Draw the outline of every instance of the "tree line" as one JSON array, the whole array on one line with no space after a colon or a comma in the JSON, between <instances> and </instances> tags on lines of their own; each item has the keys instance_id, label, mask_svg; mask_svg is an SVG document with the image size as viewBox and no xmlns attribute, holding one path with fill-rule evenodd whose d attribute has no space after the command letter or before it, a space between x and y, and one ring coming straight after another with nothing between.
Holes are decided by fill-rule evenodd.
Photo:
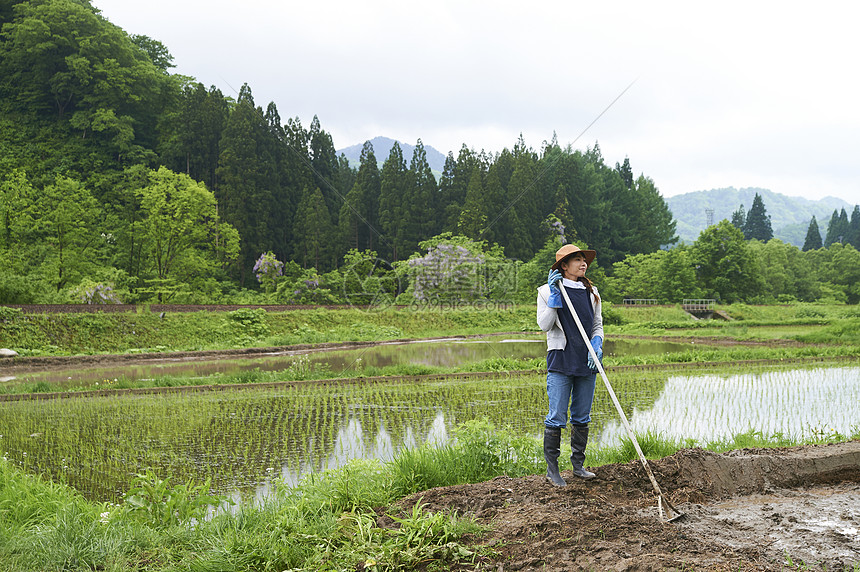
<instances>
[{"instance_id":1,"label":"tree line","mask_svg":"<svg viewBox=\"0 0 860 572\"><path fill-rule=\"evenodd\" d=\"M822 242L821 232L814 215L809 225L803 248L804 251L812 250L824 247L829 247L834 244L849 244L860 249L860 205L855 205L850 220L845 209L834 210L827 227L825 236Z\"/></svg>"},{"instance_id":2,"label":"tree line","mask_svg":"<svg viewBox=\"0 0 860 572\"><path fill-rule=\"evenodd\" d=\"M850 244L856 248L860 247L860 205L855 205L850 220L845 209L834 210L823 239L815 215L810 221L802 250L807 251L831 246L836 243L845 244ZM732 215L731 224L741 230L746 240L756 239L765 243L774 237L770 217L767 213L762 197L756 193L750 210L747 214L742 203Z\"/></svg>"}]
</instances>

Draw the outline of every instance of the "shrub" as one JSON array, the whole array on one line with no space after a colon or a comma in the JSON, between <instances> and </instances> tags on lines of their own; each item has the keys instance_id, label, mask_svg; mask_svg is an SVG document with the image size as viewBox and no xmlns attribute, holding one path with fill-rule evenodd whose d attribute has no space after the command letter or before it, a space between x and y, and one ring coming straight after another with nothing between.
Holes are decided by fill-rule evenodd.
<instances>
[{"instance_id":1,"label":"shrub","mask_svg":"<svg viewBox=\"0 0 860 572\"><path fill-rule=\"evenodd\" d=\"M138 474L131 488L126 494L121 512L154 527L164 527L190 524L203 518L210 507L216 507L227 501L225 497L210 494L210 481L197 485L193 481L177 485L172 485L169 478L159 479L150 469L144 474Z\"/></svg>"}]
</instances>

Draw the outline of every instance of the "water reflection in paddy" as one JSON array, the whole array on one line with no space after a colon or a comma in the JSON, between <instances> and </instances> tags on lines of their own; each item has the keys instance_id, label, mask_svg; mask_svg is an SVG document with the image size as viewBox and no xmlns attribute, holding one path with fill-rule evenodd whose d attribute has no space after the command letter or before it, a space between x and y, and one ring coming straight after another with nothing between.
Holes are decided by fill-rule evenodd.
<instances>
[{"instance_id":1,"label":"water reflection in paddy","mask_svg":"<svg viewBox=\"0 0 860 572\"><path fill-rule=\"evenodd\" d=\"M117 363L95 367L32 372L10 376L5 380L20 383L32 383L45 382L58 387L95 387L106 380L123 379L131 380L150 379L164 376L187 377L201 377L215 375L230 375L252 370L277 372L289 369L300 359L307 359L310 368L322 368L337 374L347 370L359 371L366 368L416 364L438 367L457 367L495 358L542 358L546 353L545 338L542 334L523 334L515 337L505 336L485 336L474 339L447 339L406 343L383 342L377 345L342 350L308 350L301 352L281 352L246 358L183 360L167 357L155 363L124 365ZM684 351L690 348L689 343L642 340L608 340L605 345L605 355L648 355Z\"/></svg>"},{"instance_id":2,"label":"water reflection in paddy","mask_svg":"<svg viewBox=\"0 0 860 572\"><path fill-rule=\"evenodd\" d=\"M812 437L836 434L849 435L860 428L860 368L843 367L785 370L731 375L699 375L669 376L661 393L653 402L637 402L629 419L634 432L658 431L670 439L694 439L700 442L728 439L740 432L759 431L765 435L782 434L789 437ZM618 419L612 419L603 427L599 441L600 445L617 445L626 432Z\"/></svg>"}]
</instances>

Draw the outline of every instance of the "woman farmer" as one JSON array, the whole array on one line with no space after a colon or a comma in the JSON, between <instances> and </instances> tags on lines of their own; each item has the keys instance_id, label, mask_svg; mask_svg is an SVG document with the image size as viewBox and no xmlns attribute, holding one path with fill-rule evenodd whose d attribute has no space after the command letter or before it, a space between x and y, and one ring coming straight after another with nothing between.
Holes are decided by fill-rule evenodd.
<instances>
[{"instance_id":1,"label":"woman farmer","mask_svg":"<svg viewBox=\"0 0 860 572\"><path fill-rule=\"evenodd\" d=\"M539 286L537 300L537 323L547 336L547 388L549 411L544 421L544 453L547 464L547 476L554 486L565 486L566 482L559 474L558 459L560 453L561 431L566 427L569 408L570 415L573 476L585 479L592 479L596 475L583 467L589 431L590 414L594 394L597 368L569 310L563 300L559 287L565 289L598 358L602 359L603 325L600 299L597 290L585 275L588 265L592 263L596 255L595 250L582 250L577 246L569 244L561 247L556 253L556 260L549 272L547 284Z\"/></svg>"}]
</instances>

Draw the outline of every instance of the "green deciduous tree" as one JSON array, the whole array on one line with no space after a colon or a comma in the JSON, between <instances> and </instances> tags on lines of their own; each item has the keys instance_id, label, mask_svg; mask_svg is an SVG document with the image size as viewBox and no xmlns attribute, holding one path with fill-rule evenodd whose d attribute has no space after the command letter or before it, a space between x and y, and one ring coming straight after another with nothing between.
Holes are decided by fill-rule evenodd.
<instances>
[{"instance_id":1,"label":"green deciduous tree","mask_svg":"<svg viewBox=\"0 0 860 572\"><path fill-rule=\"evenodd\" d=\"M753 299L764 292L765 285L757 264L741 231L733 226L728 220L724 220L702 231L691 251L692 258L698 269L697 275L701 285L708 295L713 295L723 302L733 302Z\"/></svg>"},{"instance_id":2,"label":"green deciduous tree","mask_svg":"<svg viewBox=\"0 0 860 572\"><path fill-rule=\"evenodd\" d=\"M703 292L696 278L696 271L691 249L690 247L676 247L667 251L657 269L658 280L657 285L658 298L671 303L676 303L686 298L699 298L703 296Z\"/></svg>"},{"instance_id":3,"label":"green deciduous tree","mask_svg":"<svg viewBox=\"0 0 860 572\"><path fill-rule=\"evenodd\" d=\"M812 301L816 298L819 288L818 280L813 273L809 272L802 253L797 247L783 242L777 239L772 239L766 243L756 241L748 244L750 250L759 266L759 274L764 280L766 284L766 289L760 301L770 303L776 302L807 301Z\"/></svg>"},{"instance_id":4,"label":"green deciduous tree","mask_svg":"<svg viewBox=\"0 0 860 572\"><path fill-rule=\"evenodd\" d=\"M851 245L844 245L837 242L828 247L803 253L805 271L820 282L820 289L817 300L835 303L860 303L860 252Z\"/></svg>"},{"instance_id":5,"label":"green deciduous tree","mask_svg":"<svg viewBox=\"0 0 860 572\"><path fill-rule=\"evenodd\" d=\"M663 300L658 294L659 277L657 271L666 252L658 252L648 254L638 254L627 256L624 260L616 262L612 265L613 271L612 276L607 279L607 293L611 293L619 299L629 298L634 299L659 299L661 303L674 302L674 300Z\"/></svg>"},{"instance_id":6,"label":"green deciduous tree","mask_svg":"<svg viewBox=\"0 0 860 572\"><path fill-rule=\"evenodd\" d=\"M0 249L10 248L17 245L27 217L26 206L29 199L34 196L34 192L24 170L19 168L5 174L0 181Z\"/></svg>"},{"instance_id":7,"label":"green deciduous tree","mask_svg":"<svg viewBox=\"0 0 860 572\"><path fill-rule=\"evenodd\" d=\"M353 249L344 254L339 292L350 305L379 307L392 305L399 292L399 281L392 265L380 259L375 251L369 250L360 251Z\"/></svg>"},{"instance_id":8,"label":"green deciduous tree","mask_svg":"<svg viewBox=\"0 0 860 572\"><path fill-rule=\"evenodd\" d=\"M32 204L31 215L37 232L44 240L47 248L42 267L58 292L68 284L76 282L93 267L92 250L99 235L97 228L101 217L101 209L88 190L80 182L58 175L54 183L45 187Z\"/></svg>"},{"instance_id":9,"label":"green deciduous tree","mask_svg":"<svg viewBox=\"0 0 860 572\"><path fill-rule=\"evenodd\" d=\"M124 31L102 18L88 2L69 0L45 0L37 2L22 2L16 6L14 19L3 27L0 66L0 97L6 110L67 123L82 138L94 137L118 159L142 160L152 156L147 149L155 145L157 119L164 100L164 94L172 89L173 80L153 63L150 54L133 41Z\"/></svg>"},{"instance_id":10,"label":"green deciduous tree","mask_svg":"<svg viewBox=\"0 0 860 572\"><path fill-rule=\"evenodd\" d=\"M239 237L234 228L218 219L215 196L203 185L183 174L177 174L163 167L149 172L146 186L136 189L144 219L139 223L142 231L141 238L145 254L144 273L162 284L166 281L189 284L196 279L204 279L216 272L221 261L235 260L239 253ZM158 291L159 301L163 301L166 295Z\"/></svg>"},{"instance_id":11,"label":"green deciduous tree","mask_svg":"<svg viewBox=\"0 0 860 572\"><path fill-rule=\"evenodd\" d=\"M855 304L860 303L860 252L849 244L834 243L828 250L831 255L832 272L830 281L843 290L847 298L848 304Z\"/></svg>"},{"instance_id":12,"label":"green deciduous tree","mask_svg":"<svg viewBox=\"0 0 860 572\"><path fill-rule=\"evenodd\" d=\"M613 265L613 275L606 279L608 292L619 298L657 299L662 303L679 303L686 298L697 298L702 296L702 291L697 282L695 268L689 247L678 247L667 251L660 250L652 253L631 255Z\"/></svg>"},{"instance_id":13,"label":"green deciduous tree","mask_svg":"<svg viewBox=\"0 0 860 572\"><path fill-rule=\"evenodd\" d=\"M145 35L131 35L130 38L134 44L140 48L149 58L156 68L166 74L170 68L176 67L173 63L174 59L165 45L161 42Z\"/></svg>"}]
</instances>

